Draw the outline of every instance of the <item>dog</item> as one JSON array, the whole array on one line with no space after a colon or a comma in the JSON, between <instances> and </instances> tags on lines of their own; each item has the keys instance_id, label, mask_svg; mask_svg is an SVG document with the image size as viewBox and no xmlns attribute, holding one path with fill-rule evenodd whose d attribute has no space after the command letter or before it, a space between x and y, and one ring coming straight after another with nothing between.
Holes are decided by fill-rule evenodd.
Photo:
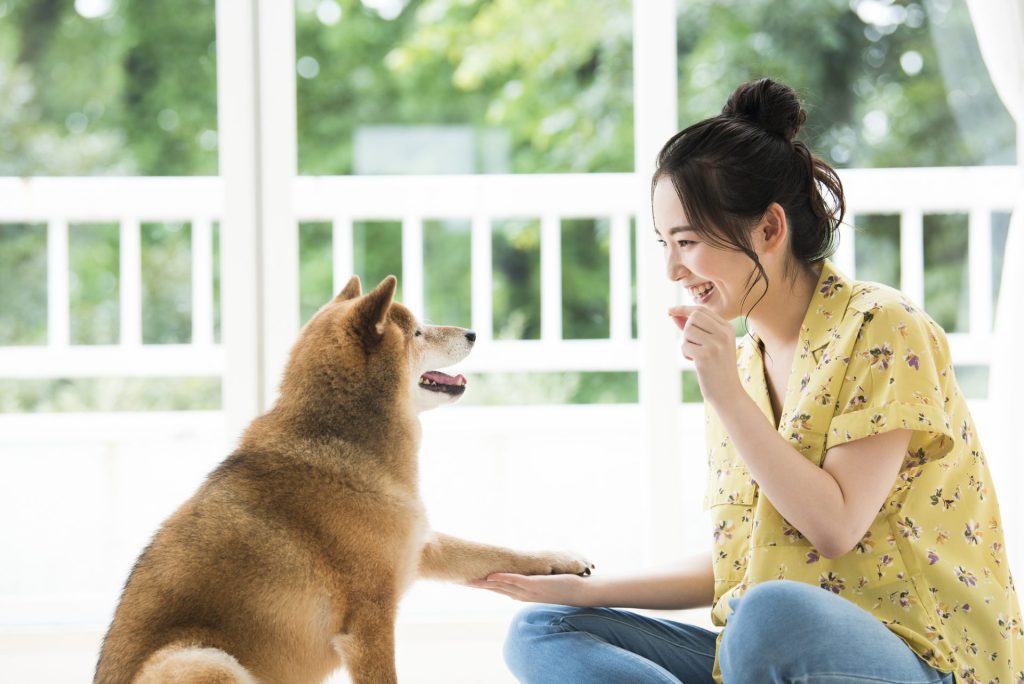
<instances>
[{"instance_id":1,"label":"dog","mask_svg":"<svg viewBox=\"0 0 1024 684\"><path fill-rule=\"evenodd\" d=\"M196 493L165 521L131 570L100 652L93 684L316 684L343 665L355 684L397 682L393 637L399 597L417 576L465 583L499 571L527 574L590 574L590 562L567 553L526 553L462 540L430 530L417 486L418 412L456 401L466 390L466 378L432 370L456 364L468 355L477 336L464 328L423 325L394 296L397 280L391 275L365 295L356 276L305 325L291 351L275 406L248 425L236 450L209 475Z\"/></svg>"}]
</instances>

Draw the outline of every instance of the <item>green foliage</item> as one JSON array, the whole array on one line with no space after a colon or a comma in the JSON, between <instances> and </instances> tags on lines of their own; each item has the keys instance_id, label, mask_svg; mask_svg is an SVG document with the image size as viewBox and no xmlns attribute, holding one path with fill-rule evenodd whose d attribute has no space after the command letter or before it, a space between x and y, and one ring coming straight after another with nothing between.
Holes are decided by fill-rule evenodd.
<instances>
[{"instance_id":1,"label":"green foliage","mask_svg":"<svg viewBox=\"0 0 1024 684\"><path fill-rule=\"evenodd\" d=\"M399 282L395 294L395 299L402 300L402 224L397 221L361 221L353 223L353 260L355 271L360 276L364 292L371 290L389 275L398 276Z\"/></svg>"},{"instance_id":2,"label":"green foliage","mask_svg":"<svg viewBox=\"0 0 1024 684\"><path fill-rule=\"evenodd\" d=\"M425 221L424 226L424 289L425 311L420 314L428 323L471 328L471 225L469 220L446 220L442 221Z\"/></svg>"},{"instance_id":3,"label":"green foliage","mask_svg":"<svg viewBox=\"0 0 1024 684\"><path fill-rule=\"evenodd\" d=\"M499 339L540 339L540 222L534 219L509 219L495 222L492 237L493 302L494 338Z\"/></svg>"},{"instance_id":4,"label":"green foliage","mask_svg":"<svg viewBox=\"0 0 1024 684\"><path fill-rule=\"evenodd\" d=\"M967 263L968 242L967 215L925 215L924 220L924 254L926 267L924 280L925 302L915 302L922 307L948 332L967 332L969 328L969 289Z\"/></svg>"},{"instance_id":5,"label":"green foliage","mask_svg":"<svg viewBox=\"0 0 1024 684\"><path fill-rule=\"evenodd\" d=\"M854 216L854 223L856 227L855 242L855 260L858 279L883 283L896 288L900 288L900 216L895 214L887 215L874 214Z\"/></svg>"},{"instance_id":6,"label":"green foliage","mask_svg":"<svg viewBox=\"0 0 1024 684\"><path fill-rule=\"evenodd\" d=\"M220 408L221 379L209 377L198 378L184 377L180 378L86 378L43 380L4 380L0 386L0 413L15 412L89 411L136 411L141 409L159 411L194 410L215 410Z\"/></svg>"},{"instance_id":7,"label":"green foliage","mask_svg":"<svg viewBox=\"0 0 1024 684\"><path fill-rule=\"evenodd\" d=\"M299 171L309 174L351 173L354 167L352 140L359 126L383 124L423 125L428 124L461 125L477 131L499 129L509 136L509 159L502 164L517 172L620 171L632 168L631 35L630 4L624 0L592 0L583 6L576 0L412 0L396 19L385 19L356 0L340 1L341 21L327 25L318 18L315 3L300 3L296 13L297 57L315 59L315 77L298 79Z\"/></svg>"},{"instance_id":8,"label":"green foliage","mask_svg":"<svg viewBox=\"0 0 1024 684\"><path fill-rule=\"evenodd\" d=\"M898 2L797 0L787 3L784 11L772 0L694 0L681 4L679 28L680 62L680 122L684 125L718 112L736 83L767 76L789 84L803 96L809 119L802 138L835 166L870 167L936 166L1011 163L1015 128L989 82L977 48L966 7L960 2Z\"/></svg>"},{"instance_id":9,"label":"green foliage","mask_svg":"<svg viewBox=\"0 0 1024 684\"><path fill-rule=\"evenodd\" d=\"M548 373L489 373L473 375L462 403L468 405L515 405L636 403L638 399L637 373L633 372L552 372Z\"/></svg>"},{"instance_id":10,"label":"green foliage","mask_svg":"<svg viewBox=\"0 0 1024 684\"><path fill-rule=\"evenodd\" d=\"M5 274L0 280L0 345L30 345L46 343L47 277L47 240L46 227L34 224L0 224L0 273Z\"/></svg>"},{"instance_id":11,"label":"green foliage","mask_svg":"<svg viewBox=\"0 0 1024 684\"><path fill-rule=\"evenodd\" d=\"M142 322L143 344L182 344L191 342L191 228L189 224L175 223L143 223L141 228L142 310ZM168 287L168 283L173 283L174 287Z\"/></svg>"},{"instance_id":12,"label":"green foliage","mask_svg":"<svg viewBox=\"0 0 1024 684\"><path fill-rule=\"evenodd\" d=\"M74 314L71 318L70 339L72 344L116 344L119 339L119 233L117 224L76 224L69 228L70 306Z\"/></svg>"},{"instance_id":13,"label":"green foliage","mask_svg":"<svg viewBox=\"0 0 1024 684\"><path fill-rule=\"evenodd\" d=\"M216 103L213 0L119 0L109 13L92 19L77 14L74 3L55 0L6 0L0 6L0 98L16 106L0 108L0 175L94 175L98 174L197 175L216 173Z\"/></svg>"},{"instance_id":14,"label":"green foliage","mask_svg":"<svg viewBox=\"0 0 1024 684\"><path fill-rule=\"evenodd\" d=\"M304 324L325 304L332 298L333 283L333 273L331 257L332 251L332 225L328 222L305 222L300 224L299 255L300 279L300 319Z\"/></svg>"},{"instance_id":15,"label":"green foliage","mask_svg":"<svg viewBox=\"0 0 1024 684\"><path fill-rule=\"evenodd\" d=\"M610 294L609 290L610 274L610 222L606 219L571 219L562 221L561 227L563 324L563 337L567 339L595 339L608 338L610 333Z\"/></svg>"}]
</instances>

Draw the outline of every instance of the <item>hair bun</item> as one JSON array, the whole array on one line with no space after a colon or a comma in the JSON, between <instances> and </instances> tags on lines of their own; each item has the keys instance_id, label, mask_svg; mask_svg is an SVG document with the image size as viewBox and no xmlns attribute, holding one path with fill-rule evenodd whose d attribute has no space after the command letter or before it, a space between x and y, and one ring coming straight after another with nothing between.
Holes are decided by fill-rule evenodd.
<instances>
[{"instance_id":1,"label":"hair bun","mask_svg":"<svg viewBox=\"0 0 1024 684\"><path fill-rule=\"evenodd\" d=\"M801 106L796 93L789 87L766 78L741 84L729 97L722 111L723 116L742 118L767 131L792 141L806 121L806 113Z\"/></svg>"}]
</instances>

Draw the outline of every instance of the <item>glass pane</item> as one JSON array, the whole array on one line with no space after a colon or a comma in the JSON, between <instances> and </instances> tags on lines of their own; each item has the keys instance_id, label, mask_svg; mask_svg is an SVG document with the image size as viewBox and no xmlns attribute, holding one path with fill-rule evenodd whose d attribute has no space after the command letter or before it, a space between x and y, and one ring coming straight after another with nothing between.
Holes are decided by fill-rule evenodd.
<instances>
[{"instance_id":1,"label":"glass pane","mask_svg":"<svg viewBox=\"0 0 1024 684\"><path fill-rule=\"evenodd\" d=\"M300 320L303 324L336 294L333 290L332 237L332 224L328 222L304 222L299 224L300 312Z\"/></svg>"},{"instance_id":2,"label":"glass pane","mask_svg":"<svg viewBox=\"0 0 1024 684\"><path fill-rule=\"evenodd\" d=\"M633 166L632 78L632 16L630 0L524 0L520 2L427 2L423 0L297 0L295 4L299 166L301 174L508 173L599 171L630 171Z\"/></svg>"},{"instance_id":3,"label":"glass pane","mask_svg":"<svg viewBox=\"0 0 1024 684\"><path fill-rule=\"evenodd\" d=\"M467 220L425 220L423 229L424 245L425 312L413 312L429 323L437 325L452 325L471 328L471 222Z\"/></svg>"},{"instance_id":4,"label":"glass pane","mask_svg":"<svg viewBox=\"0 0 1024 684\"><path fill-rule=\"evenodd\" d=\"M969 328L969 293L967 263L968 241L968 224L966 215L958 214L924 216L925 301L923 305L927 312L948 332L967 332Z\"/></svg>"},{"instance_id":5,"label":"glass pane","mask_svg":"<svg viewBox=\"0 0 1024 684\"><path fill-rule=\"evenodd\" d=\"M353 262L356 272L360 277L364 293L373 290L387 275L394 275L399 278L395 299L402 300L402 232L401 223L396 221L362 221L353 223Z\"/></svg>"},{"instance_id":6,"label":"glass pane","mask_svg":"<svg viewBox=\"0 0 1024 684\"><path fill-rule=\"evenodd\" d=\"M69 227L70 299L70 339L72 344L116 344L119 340L119 244L119 228L117 224L76 224Z\"/></svg>"},{"instance_id":7,"label":"glass pane","mask_svg":"<svg viewBox=\"0 0 1024 684\"><path fill-rule=\"evenodd\" d=\"M883 283L899 289L901 276L900 261L900 215L857 215L854 222L855 228L854 240L855 249L856 279Z\"/></svg>"},{"instance_id":8,"label":"glass pane","mask_svg":"<svg viewBox=\"0 0 1024 684\"><path fill-rule=\"evenodd\" d=\"M494 222L492 235L493 281L493 309L494 327L493 334L496 339L540 339L540 222L535 219L507 219Z\"/></svg>"},{"instance_id":9,"label":"glass pane","mask_svg":"<svg viewBox=\"0 0 1024 684\"><path fill-rule=\"evenodd\" d=\"M147 344L186 344L191 342L191 226L186 223L174 222L142 223L141 230L142 307L142 330L143 342Z\"/></svg>"},{"instance_id":10,"label":"glass pane","mask_svg":"<svg viewBox=\"0 0 1024 684\"><path fill-rule=\"evenodd\" d=\"M743 81L776 75L804 97L809 119L801 137L831 164L842 167L885 167L1014 164L1016 127L993 88L978 47L965 3L858 0L847 2L803 2L783 13L775 0L747 0L739 13L734 4L710 0L690 0L678 3L680 124L685 125L720 112L728 94Z\"/></svg>"},{"instance_id":11,"label":"glass pane","mask_svg":"<svg viewBox=\"0 0 1024 684\"><path fill-rule=\"evenodd\" d=\"M610 329L610 294L609 290L610 270L609 254L610 248L610 222L606 219L564 219L561 225L563 339L595 339L608 338Z\"/></svg>"},{"instance_id":12,"label":"glass pane","mask_svg":"<svg viewBox=\"0 0 1024 684\"><path fill-rule=\"evenodd\" d=\"M38 345L47 343L47 230L45 225L31 224L0 224L0 282L0 345Z\"/></svg>"},{"instance_id":13,"label":"glass pane","mask_svg":"<svg viewBox=\"0 0 1024 684\"><path fill-rule=\"evenodd\" d=\"M216 74L214 16L214 0L176 0L172 2L118 2L114 0L67 2L41 2L37 0L5 0L0 5L0 101L11 103L0 116L0 175L216 175L217 167Z\"/></svg>"}]
</instances>

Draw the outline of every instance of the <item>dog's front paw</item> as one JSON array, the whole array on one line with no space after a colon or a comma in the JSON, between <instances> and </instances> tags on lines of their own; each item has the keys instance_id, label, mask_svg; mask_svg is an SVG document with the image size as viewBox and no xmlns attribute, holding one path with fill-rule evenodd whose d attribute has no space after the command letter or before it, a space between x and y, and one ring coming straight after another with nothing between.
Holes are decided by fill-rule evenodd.
<instances>
[{"instance_id":1,"label":"dog's front paw","mask_svg":"<svg viewBox=\"0 0 1024 684\"><path fill-rule=\"evenodd\" d=\"M576 554L568 553L550 553L545 555L544 560L546 567L546 571L536 574L575 574L581 576L589 576L596 565Z\"/></svg>"}]
</instances>

